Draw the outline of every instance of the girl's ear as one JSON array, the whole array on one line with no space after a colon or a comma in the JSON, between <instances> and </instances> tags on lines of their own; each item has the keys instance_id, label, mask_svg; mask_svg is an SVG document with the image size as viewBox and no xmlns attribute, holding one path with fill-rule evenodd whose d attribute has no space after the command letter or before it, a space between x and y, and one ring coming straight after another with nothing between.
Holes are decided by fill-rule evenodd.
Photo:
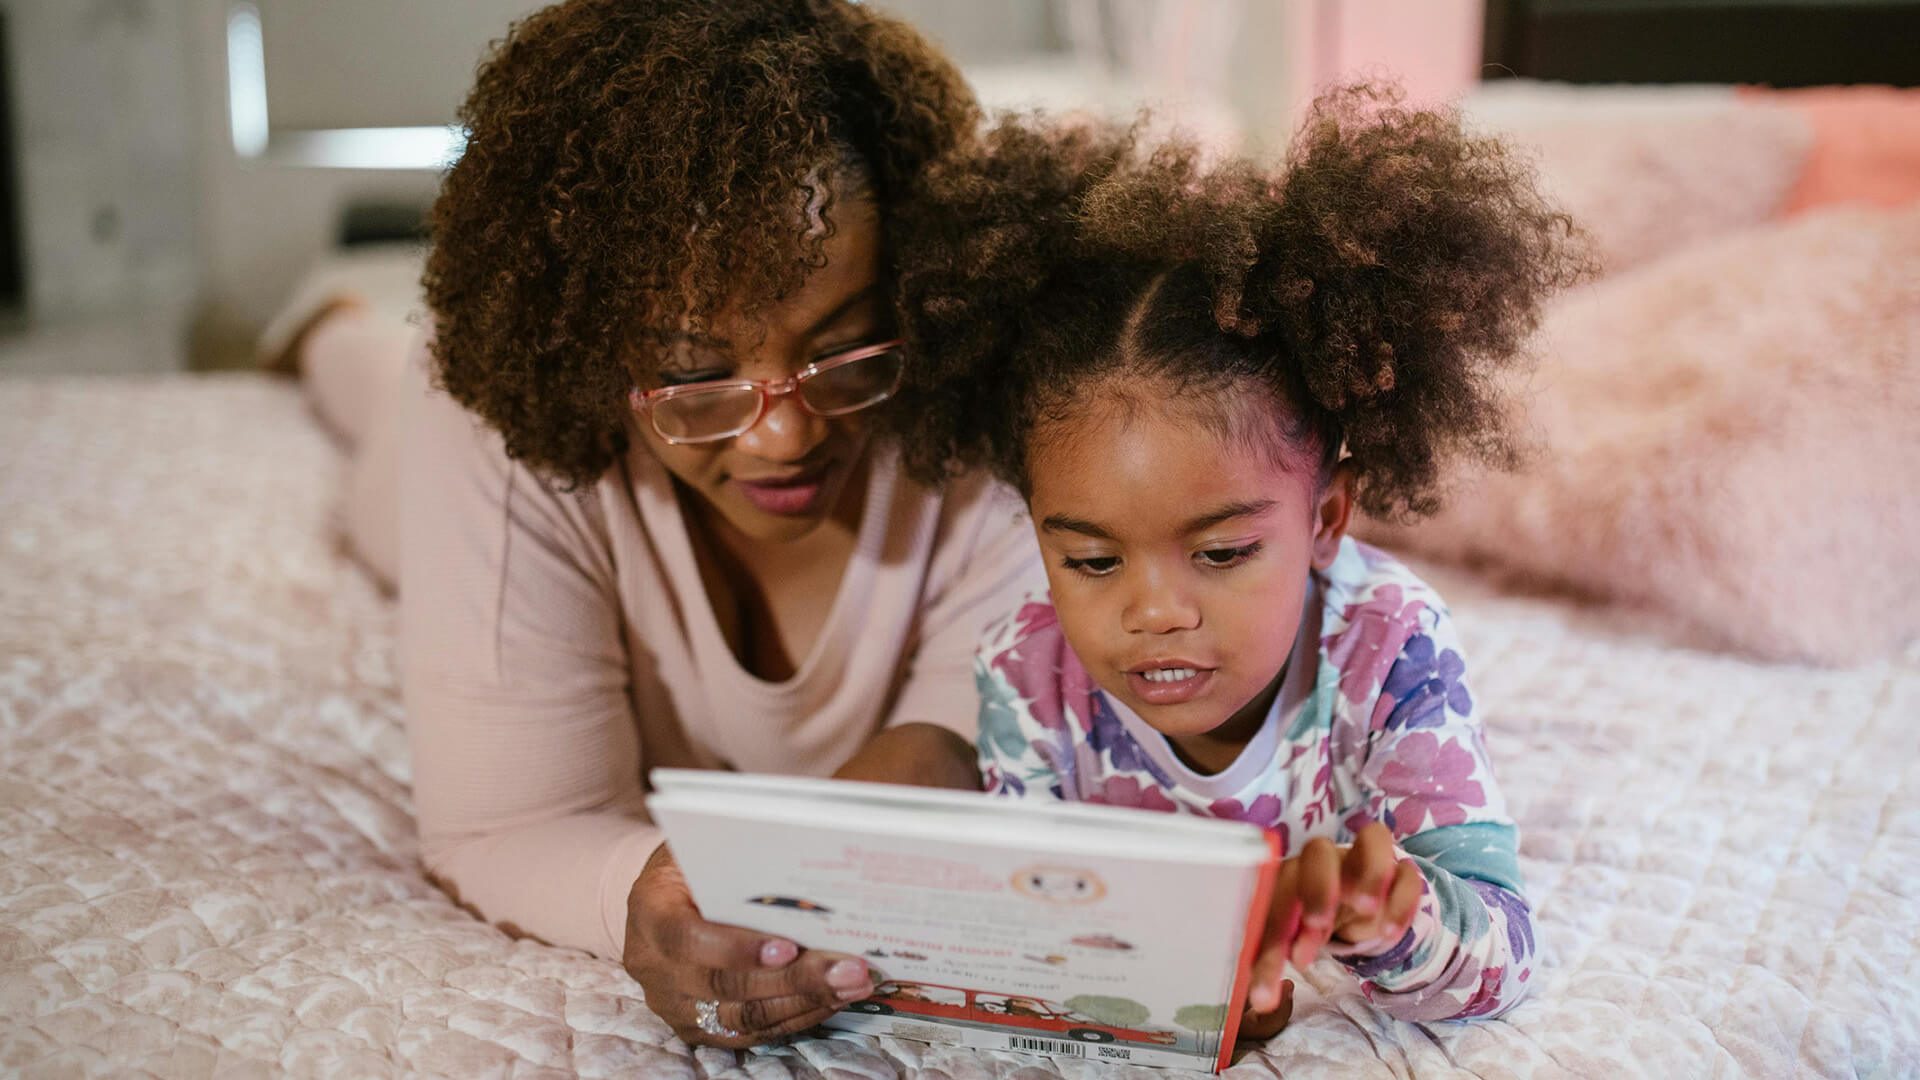
<instances>
[{"instance_id":1,"label":"girl's ear","mask_svg":"<svg viewBox=\"0 0 1920 1080\"><path fill-rule=\"evenodd\" d=\"M1320 570L1327 570L1337 557L1341 541L1346 534L1353 505L1354 472L1350 461L1341 461L1335 467L1332 478L1322 489L1316 507L1311 555L1312 566Z\"/></svg>"}]
</instances>

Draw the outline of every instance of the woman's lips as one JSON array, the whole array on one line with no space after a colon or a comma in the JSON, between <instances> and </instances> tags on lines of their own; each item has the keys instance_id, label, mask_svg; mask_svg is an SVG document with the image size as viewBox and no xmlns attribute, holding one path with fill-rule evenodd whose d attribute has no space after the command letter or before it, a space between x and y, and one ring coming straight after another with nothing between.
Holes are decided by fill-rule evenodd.
<instances>
[{"instance_id":1,"label":"woman's lips","mask_svg":"<svg viewBox=\"0 0 1920 1080\"><path fill-rule=\"evenodd\" d=\"M786 516L804 516L814 511L824 491L827 469L823 467L790 477L748 479L736 477L734 481L744 498L757 509L765 513Z\"/></svg>"},{"instance_id":2,"label":"woman's lips","mask_svg":"<svg viewBox=\"0 0 1920 1080\"><path fill-rule=\"evenodd\" d=\"M1138 700L1150 705L1161 706L1182 704L1193 700L1203 694L1208 687L1215 670L1184 661L1167 661L1141 666L1125 673L1129 688Z\"/></svg>"}]
</instances>

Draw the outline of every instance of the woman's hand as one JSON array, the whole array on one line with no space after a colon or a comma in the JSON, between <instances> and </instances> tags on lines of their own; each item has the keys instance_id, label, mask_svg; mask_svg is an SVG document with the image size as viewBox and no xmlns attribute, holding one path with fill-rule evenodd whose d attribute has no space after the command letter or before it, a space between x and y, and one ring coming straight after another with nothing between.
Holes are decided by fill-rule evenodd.
<instances>
[{"instance_id":1,"label":"woman's hand","mask_svg":"<svg viewBox=\"0 0 1920 1080\"><path fill-rule=\"evenodd\" d=\"M1278 1012L1285 992L1283 974L1287 962L1303 970L1330 940L1353 946L1382 940L1397 941L1409 929L1426 889L1425 880L1415 863L1398 857L1392 835L1385 825L1375 821L1360 829L1352 846L1343 848L1323 838L1311 840L1297 856L1283 862L1277 871L1274 894L1248 997L1248 1011L1263 1014Z\"/></svg>"},{"instance_id":2,"label":"woman's hand","mask_svg":"<svg viewBox=\"0 0 1920 1080\"><path fill-rule=\"evenodd\" d=\"M627 972L643 986L647 1003L686 1043L732 1048L762 1045L811 1028L849 1003L872 995L873 987L867 964L858 958L798 949L792 941L702 919L670 850L663 843L650 860L630 890L623 962Z\"/></svg>"}]
</instances>

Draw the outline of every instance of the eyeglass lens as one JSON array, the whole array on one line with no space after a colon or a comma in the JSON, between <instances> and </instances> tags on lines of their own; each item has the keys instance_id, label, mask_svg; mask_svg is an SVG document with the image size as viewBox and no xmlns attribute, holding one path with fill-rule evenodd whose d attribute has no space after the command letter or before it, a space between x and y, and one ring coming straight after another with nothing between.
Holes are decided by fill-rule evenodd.
<instances>
[{"instance_id":1,"label":"eyeglass lens","mask_svg":"<svg viewBox=\"0 0 1920 1080\"><path fill-rule=\"evenodd\" d=\"M651 416L658 431L667 438L683 440L717 439L739 434L752 424L760 405L760 390L742 385L687 392L657 402ZM815 372L801 381L797 390L809 409L823 416L843 415L877 404L897 389L903 368L901 351L892 349Z\"/></svg>"}]
</instances>

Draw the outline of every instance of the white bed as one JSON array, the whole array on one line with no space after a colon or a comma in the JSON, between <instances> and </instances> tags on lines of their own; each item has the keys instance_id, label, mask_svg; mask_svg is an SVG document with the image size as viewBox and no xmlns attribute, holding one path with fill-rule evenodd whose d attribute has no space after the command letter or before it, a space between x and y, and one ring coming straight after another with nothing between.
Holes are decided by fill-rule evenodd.
<instances>
[{"instance_id":1,"label":"white bed","mask_svg":"<svg viewBox=\"0 0 1920 1080\"><path fill-rule=\"evenodd\" d=\"M418 872L393 657L393 609L326 537L341 462L289 383L257 376L0 381L0 1073L23 1076L254 1075L1029 1077L1093 1075L1097 1067L837 1035L753 1055L688 1050L651 1014L618 966L505 935L459 908ZM1292 1028L1236 1064L1234 1076L1914 1076L1920 1071L1920 653L1843 673L1764 665L1688 650L1602 610L1494 593L1468 579L1439 574L1473 657L1497 763L1517 816L1547 964L1533 999L1501 1021L1420 1027L1384 1019L1325 965L1310 970Z\"/></svg>"}]
</instances>

